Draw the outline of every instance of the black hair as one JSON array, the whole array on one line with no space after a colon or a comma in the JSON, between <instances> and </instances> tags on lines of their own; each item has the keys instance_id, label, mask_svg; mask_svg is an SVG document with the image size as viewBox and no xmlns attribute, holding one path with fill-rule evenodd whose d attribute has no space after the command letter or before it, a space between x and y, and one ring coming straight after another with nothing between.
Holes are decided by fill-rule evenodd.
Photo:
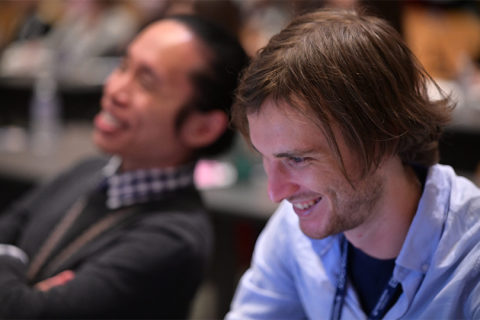
<instances>
[{"instance_id":1,"label":"black hair","mask_svg":"<svg viewBox=\"0 0 480 320\"><path fill-rule=\"evenodd\" d=\"M195 89L193 97L184 107L178 115L176 124L178 129L187 117L189 113L195 110L203 112L207 112L213 110L222 110L226 112L230 120L230 108L233 103L234 95L238 82L240 73L248 62L248 58L244 50L236 38L226 30L211 21L195 15L172 15L163 19L176 21L186 26L205 46L209 52L207 53L209 65L209 69L192 75L192 82ZM234 131L230 128L229 128L212 144L197 151L199 156L214 156L227 150L232 144L234 136Z\"/></svg>"}]
</instances>

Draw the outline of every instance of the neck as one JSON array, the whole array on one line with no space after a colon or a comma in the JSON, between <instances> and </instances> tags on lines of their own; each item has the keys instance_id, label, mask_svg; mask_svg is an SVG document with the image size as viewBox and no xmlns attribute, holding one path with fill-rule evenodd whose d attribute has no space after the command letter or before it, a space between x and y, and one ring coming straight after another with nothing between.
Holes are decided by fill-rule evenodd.
<instances>
[{"instance_id":1,"label":"neck","mask_svg":"<svg viewBox=\"0 0 480 320\"><path fill-rule=\"evenodd\" d=\"M389 259L396 258L400 252L417 209L422 193L420 181L411 167L402 165L398 156L385 161L379 169L385 176L385 186L383 197L367 220L359 226L355 228L344 232L345 236L352 245L361 250L368 255L378 259Z\"/></svg>"}]
</instances>

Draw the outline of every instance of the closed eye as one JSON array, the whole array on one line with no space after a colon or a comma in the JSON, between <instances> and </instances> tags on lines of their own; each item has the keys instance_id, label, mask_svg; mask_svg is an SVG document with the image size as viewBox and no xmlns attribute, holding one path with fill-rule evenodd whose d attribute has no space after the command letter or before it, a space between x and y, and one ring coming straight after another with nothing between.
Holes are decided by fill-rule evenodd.
<instances>
[{"instance_id":1,"label":"closed eye","mask_svg":"<svg viewBox=\"0 0 480 320\"><path fill-rule=\"evenodd\" d=\"M139 78L139 82L142 86L144 88L149 91L153 91L155 89L156 85L155 79L150 74L146 73L142 73L137 77Z\"/></svg>"},{"instance_id":2,"label":"closed eye","mask_svg":"<svg viewBox=\"0 0 480 320\"><path fill-rule=\"evenodd\" d=\"M306 166L310 163L311 158L305 157L287 157L288 161L291 166L299 168Z\"/></svg>"}]
</instances>

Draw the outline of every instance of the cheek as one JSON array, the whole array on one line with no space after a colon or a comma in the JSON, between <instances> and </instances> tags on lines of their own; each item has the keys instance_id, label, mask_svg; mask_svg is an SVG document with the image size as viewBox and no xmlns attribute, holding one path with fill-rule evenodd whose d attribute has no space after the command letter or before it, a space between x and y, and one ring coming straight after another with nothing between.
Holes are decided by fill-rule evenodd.
<instances>
[{"instance_id":1,"label":"cheek","mask_svg":"<svg viewBox=\"0 0 480 320\"><path fill-rule=\"evenodd\" d=\"M161 112L154 107L147 110L140 115L138 122L138 127L140 131L144 132L145 138L151 140L155 140L159 143L168 143L172 140L174 140L176 135L175 122L175 115L169 112Z\"/></svg>"},{"instance_id":2,"label":"cheek","mask_svg":"<svg viewBox=\"0 0 480 320\"><path fill-rule=\"evenodd\" d=\"M331 169L327 168L320 168L316 166L311 169L304 172L301 177L302 184L311 189L318 192L322 193L333 188L337 183L334 178L334 175Z\"/></svg>"}]
</instances>

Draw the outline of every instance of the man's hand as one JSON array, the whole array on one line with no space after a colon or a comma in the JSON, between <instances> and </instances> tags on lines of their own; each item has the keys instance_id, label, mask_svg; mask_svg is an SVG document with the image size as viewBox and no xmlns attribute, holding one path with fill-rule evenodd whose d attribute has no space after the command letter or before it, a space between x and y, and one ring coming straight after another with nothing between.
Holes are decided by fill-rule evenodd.
<instances>
[{"instance_id":1,"label":"man's hand","mask_svg":"<svg viewBox=\"0 0 480 320\"><path fill-rule=\"evenodd\" d=\"M38 283L34 286L35 289L46 292L47 291L54 287L59 286L65 285L68 282L74 279L75 275L73 271L69 270L66 270L52 277Z\"/></svg>"}]
</instances>

